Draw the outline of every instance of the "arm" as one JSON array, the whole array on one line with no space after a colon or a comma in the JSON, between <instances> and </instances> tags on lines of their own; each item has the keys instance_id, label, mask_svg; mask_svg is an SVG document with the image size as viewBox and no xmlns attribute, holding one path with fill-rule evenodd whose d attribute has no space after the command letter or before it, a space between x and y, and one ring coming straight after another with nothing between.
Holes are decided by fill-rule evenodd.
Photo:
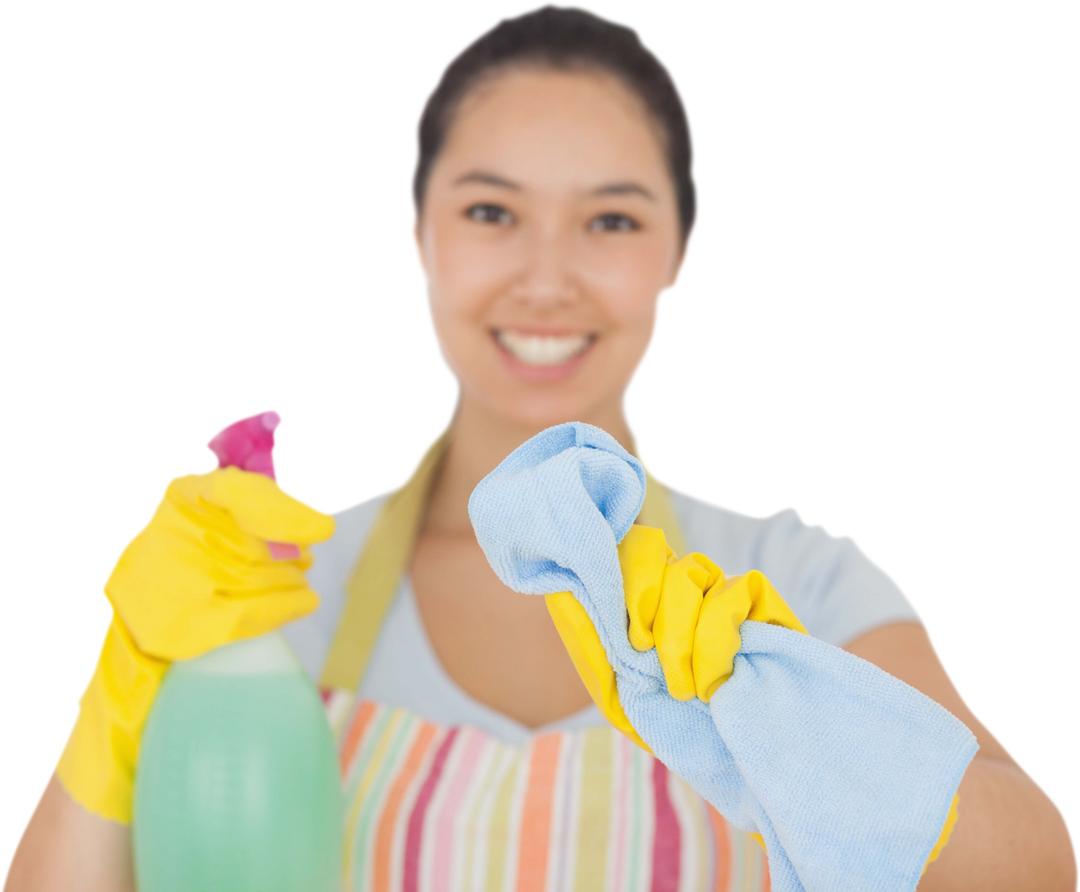
<instances>
[{"instance_id":1,"label":"arm","mask_svg":"<svg viewBox=\"0 0 1080 892\"><path fill-rule=\"evenodd\" d=\"M959 788L961 817L951 838L938 860L929 866L926 876L919 885L920 892L949 892L968 889L1051 892L1073 892L1076 888L1075 862L1064 822L1051 801L1010 759L998 760L979 754L969 768Z\"/></svg>"},{"instance_id":2,"label":"arm","mask_svg":"<svg viewBox=\"0 0 1080 892\"><path fill-rule=\"evenodd\" d=\"M915 623L893 623L865 633L848 644L845 649L887 671L938 702L968 726L981 745L960 786L960 818L950 840L937 861L930 865L919 887L920 892L948 892L977 889L981 892L1073 892L1077 884L1076 865L1065 822L1051 801L1022 770L965 705L942 666L923 627Z\"/></svg>"},{"instance_id":3,"label":"arm","mask_svg":"<svg viewBox=\"0 0 1080 892\"><path fill-rule=\"evenodd\" d=\"M3 892L135 892L131 858L130 831L127 826L102 818L87 811L72 800L54 775L50 781L18 847Z\"/></svg>"}]
</instances>

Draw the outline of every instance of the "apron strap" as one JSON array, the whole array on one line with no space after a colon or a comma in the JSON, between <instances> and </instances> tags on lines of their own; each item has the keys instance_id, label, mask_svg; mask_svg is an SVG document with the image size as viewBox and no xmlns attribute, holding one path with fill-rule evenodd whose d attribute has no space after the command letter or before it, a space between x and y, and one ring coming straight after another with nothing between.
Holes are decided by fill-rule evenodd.
<instances>
[{"instance_id":1,"label":"apron strap","mask_svg":"<svg viewBox=\"0 0 1080 892\"><path fill-rule=\"evenodd\" d=\"M408 483L388 497L380 511L346 586L346 601L320 680L320 687L327 690L342 689L355 692L362 678L386 613L397 591L401 577L410 563L430 493L449 442L449 429L431 445Z\"/></svg>"},{"instance_id":2,"label":"apron strap","mask_svg":"<svg viewBox=\"0 0 1080 892\"><path fill-rule=\"evenodd\" d=\"M364 675L385 616L398 590L401 578L410 564L430 494L449 444L448 429L429 449L409 481L387 498L376 519L347 584L346 601L320 680L320 687L325 690L342 690L355 693ZM663 529L668 543L679 556L686 553L685 539L666 488L646 472L646 493L638 521L642 524Z\"/></svg>"}]
</instances>

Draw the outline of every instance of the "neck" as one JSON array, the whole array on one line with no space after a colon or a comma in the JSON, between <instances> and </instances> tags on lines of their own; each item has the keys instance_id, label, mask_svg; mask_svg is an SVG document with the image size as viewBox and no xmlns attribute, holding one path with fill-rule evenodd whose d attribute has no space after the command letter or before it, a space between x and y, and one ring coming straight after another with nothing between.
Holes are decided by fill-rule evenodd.
<instances>
[{"instance_id":1,"label":"neck","mask_svg":"<svg viewBox=\"0 0 1080 892\"><path fill-rule=\"evenodd\" d=\"M469 497L476 485L512 451L547 426L521 423L491 413L488 409L462 395L451 426L449 446L428 504L424 526L425 530L447 533L472 533L467 509ZM577 419L604 429L626 449L632 450L632 439L620 400Z\"/></svg>"}]
</instances>

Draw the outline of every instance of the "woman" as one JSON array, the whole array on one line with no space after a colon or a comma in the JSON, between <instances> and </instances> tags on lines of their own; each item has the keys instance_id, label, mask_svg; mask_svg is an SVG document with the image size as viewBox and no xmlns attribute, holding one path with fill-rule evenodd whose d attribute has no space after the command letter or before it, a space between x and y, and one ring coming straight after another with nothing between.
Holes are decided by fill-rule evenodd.
<instances>
[{"instance_id":1,"label":"woman","mask_svg":"<svg viewBox=\"0 0 1080 892\"><path fill-rule=\"evenodd\" d=\"M309 580L324 600L318 611L284 630L323 688L337 727L351 810L345 835L348 881L363 889L602 889L741 890L769 888L766 856L751 837L730 825L691 788L606 723L578 675L540 597L521 596L499 582L476 542L467 508L474 487L519 445L546 428L572 419L596 424L636 456L640 449L626 399L658 338L664 298L679 286L688 265L700 217L696 140L687 103L673 72L634 26L584 6L545 2L497 19L448 59L417 111L409 230L432 342L456 390L450 416L400 482L335 511L335 538L315 548ZM792 504L764 515L747 514L664 482L652 471L640 523L662 527L677 554L702 550L729 574L761 569L813 635L874 661L938 699L973 729L984 754L1016 759L971 708L941 662L921 612L899 582L852 538L808 522ZM888 663L888 647L913 642L923 650ZM915 680L929 645L937 676Z\"/></svg>"},{"instance_id":2,"label":"woman","mask_svg":"<svg viewBox=\"0 0 1080 892\"><path fill-rule=\"evenodd\" d=\"M626 398L658 338L664 298L679 286L690 259L701 211L693 122L674 73L634 26L582 5L544 2L492 22L446 62L419 108L409 182L410 234L433 344L456 389L450 416L399 482L335 510L335 535L315 547L307 580L320 597L318 609L282 628L310 675L319 682L337 737L346 794L346 888L372 890L768 890L766 854L682 781L610 725L591 701L541 598L518 595L496 579L475 539L466 506L476 484L528 437L570 419L596 424L634 454L639 447ZM677 554L701 550L732 576L754 568L764 572L812 635L861 655L940 701L971 728L982 748L958 792L983 822L965 820L918 888L944 889L982 863L987 888L1023 889L1021 854L1042 846L1041 865L1068 870L1067 820L965 699L938 656L919 608L896 579L853 539L807 521L793 505L755 516L669 484L650 471L640 523L661 527ZM101 876L119 877L126 836L73 811L71 839L88 840L84 863L106 849L116 855ZM1020 829L1002 819L1001 795L1031 819ZM65 798L46 782L46 807Z\"/></svg>"},{"instance_id":3,"label":"woman","mask_svg":"<svg viewBox=\"0 0 1080 892\"><path fill-rule=\"evenodd\" d=\"M682 782L608 725L586 692L541 598L518 595L496 579L475 539L466 506L475 484L530 436L569 419L597 424L637 456L640 450L626 400L657 339L663 303L686 271L701 212L693 124L675 74L633 26L583 6L544 3L498 19L449 59L420 105L409 181L410 235L434 348L456 387L451 415L400 483L337 510L335 539L314 547L315 563L307 578L324 599L319 611L284 630L327 692L335 689L329 712L338 716L348 799L358 808L346 830L346 874L363 889L545 888L556 873L568 889L768 889L765 853ZM333 642L316 632L323 611L341 616ZM392 569L381 542L410 541ZM369 630L364 654L345 626ZM919 611L901 590L910 618Z\"/></svg>"}]
</instances>

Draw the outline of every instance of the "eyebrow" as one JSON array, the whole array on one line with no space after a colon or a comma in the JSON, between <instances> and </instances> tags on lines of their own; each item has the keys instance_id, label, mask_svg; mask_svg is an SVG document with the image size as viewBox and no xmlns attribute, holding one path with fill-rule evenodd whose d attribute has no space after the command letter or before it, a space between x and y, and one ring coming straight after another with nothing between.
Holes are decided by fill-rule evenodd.
<instances>
[{"instance_id":1,"label":"eyebrow","mask_svg":"<svg viewBox=\"0 0 1080 892\"><path fill-rule=\"evenodd\" d=\"M457 178L454 182L454 186L460 186L465 183L485 183L489 186L500 186L505 189L512 189L516 191L521 191L522 187L502 177L480 171L474 171ZM656 196L646 188L635 183L610 183L591 191L589 195L623 195L633 192L644 195L650 201L657 201Z\"/></svg>"}]
</instances>

